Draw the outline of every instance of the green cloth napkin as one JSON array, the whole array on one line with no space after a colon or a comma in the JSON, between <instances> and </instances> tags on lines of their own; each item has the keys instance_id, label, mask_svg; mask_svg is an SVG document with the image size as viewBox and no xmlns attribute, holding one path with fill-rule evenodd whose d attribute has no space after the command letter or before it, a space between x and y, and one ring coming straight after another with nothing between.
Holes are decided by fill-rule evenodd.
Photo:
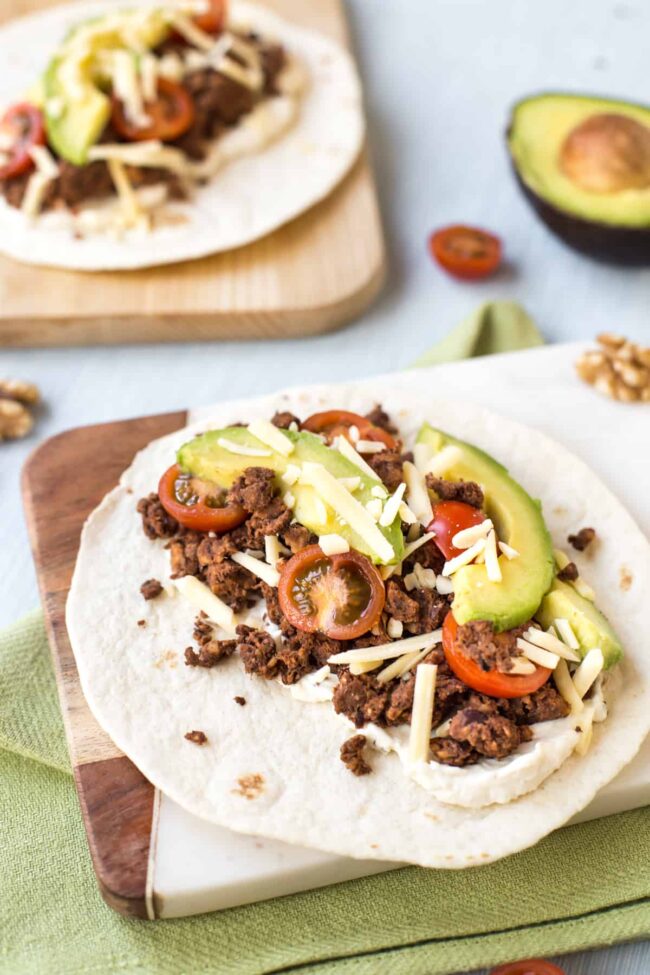
<instances>
[{"instance_id":1,"label":"green cloth napkin","mask_svg":"<svg viewBox=\"0 0 650 975\"><path fill-rule=\"evenodd\" d=\"M565 952L650 935L650 810L640 810L559 831L534 848L495 864L459 872L408 868L294 896L195 918L153 923L123 919L103 904L96 887L65 746L64 735L41 613L34 613L0 635L0 975L186 975L259 975L276 972L352 975L442 975L522 957ZM541 338L525 314L512 305L497 303L484 307L454 333L454 348L482 352L499 349L539 343Z\"/></svg>"}]
</instances>

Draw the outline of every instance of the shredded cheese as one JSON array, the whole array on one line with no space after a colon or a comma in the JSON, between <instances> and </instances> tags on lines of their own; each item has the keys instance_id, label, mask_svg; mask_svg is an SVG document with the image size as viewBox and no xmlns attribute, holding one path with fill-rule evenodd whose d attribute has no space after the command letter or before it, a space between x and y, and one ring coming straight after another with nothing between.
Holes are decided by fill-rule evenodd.
<instances>
[{"instance_id":1,"label":"shredded cheese","mask_svg":"<svg viewBox=\"0 0 650 975\"><path fill-rule=\"evenodd\" d=\"M486 538L493 527L492 519L486 518L483 522L471 526L456 533L451 540L454 547L463 550L468 548L482 538Z\"/></svg>"},{"instance_id":2,"label":"shredded cheese","mask_svg":"<svg viewBox=\"0 0 650 975\"><path fill-rule=\"evenodd\" d=\"M361 483L361 477L342 477L337 479L350 493L354 493L359 487ZM376 490L373 487L371 494Z\"/></svg>"},{"instance_id":3,"label":"shredded cheese","mask_svg":"<svg viewBox=\"0 0 650 975\"><path fill-rule=\"evenodd\" d=\"M188 43L201 50L209 52L213 49L215 42L214 37L203 31L188 17L182 13L177 11L171 11L169 21Z\"/></svg>"},{"instance_id":4,"label":"shredded cheese","mask_svg":"<svg viewBox=\"0 0 650 975\"><path fill-rule=\"evenodd\" d=\"M275 568L281 556L289 551L281 544L277 535L266 535L264 539L265 551L265 558L268 564Z\"/></svg>"},{"instance_id":5,"label":"shredded cheese","mask_svg":"<svg viewBox=\"0 0 650 975\"><path fill-rule=\"evenodd\" d=\"M578 663L580 662L580 657L565 644L557 638L554 632L547 632L530 626L524 633L523 636L528 642L544 649L564 659Z\"/></svg>"},{"instance_id":6,"label":"shredded cheese","mask_svg":"<svg viewBox=\"0 0 650 975\"><path fill-rule=\"evenodd\" d=\"M452 594L454 590L453 585L453 581L440 575L438 575L436 579L436 589L439 594L444 595Z\"/></svg>"},{"instance_id":7,"label":"shredded cheese","mask_svg":"<svg viewBox=\"0 0 650 975\"><path fill-rule=\"evenodd\" d=\"M594 602L596 598L595 590L583 579L579 576L572 584L576 591L584 598L592 602Z\"/></svg>"},{"instance_id":8,"label":"shredded cheese","mask_svg":"<svg viewBox=\"0 0 650 975\"><path fill-rule=\"evenodd\" d=\"M144 215L123 163L115 159L109 159L108 168L121 205L126 226L130 227L135 226Z\"/></svg>"},{"instance_id":9,"label":"shredded cheese","mask_svg":"<svg viewBox=\"0 0 650 975\"><path fill-rule=\"evenodd\" d=\"M525 657L520 657L513 659L511 668L507 673L510 675L521 675L526 676L535 673L536 669L535 664L530 660Z\"/></svg>"},{"instance_id":10,"label":"shredded cheese","mask_svg":"<svg viewBox=\"0 0 650 975\"><path fill-rule=\"evenodd\" d=\"M402 482L384 505L383 510L379 519L379 525L383 527L389 527L398 515L400 506L406 489L406 484Z\"/></svg>"},{"instance_id":11,"label":"shredded cheese","mask_svg":"<svg viewBox=\"0 0 650 975\"><path fill-rule=\"evenodd\" d=\"M406 461L403 466L403 474L406 484L406 491L407 503L420 523L426 528L433 519L433 513L431 501L424 477L412 462Z\"/></svg>"},{"instance_id":12,"label":"shredded cheese","mask_svg":"<svg viewBox=\"0 0 650 975\"><path fill-rule=\"evenodd\" d=\"M384 500L388 497L388 493L386 489L379 485L375 485L377 486L372 487L371 492L372 497Z\"/></svg>"},{"instance_id":13,"label":"shredded cheese","mask_svg":"<svg viewBox=\"0 0 650 975\"><path fill-rule=\"evenodd\" d=\"M366 463L358 452L354 448L347 438L342 436L335 437L333 446L345 457L364 473L375 481L380 481L375 471Z\"/></svg>"},{"instance_id":14,"label":"shredded cheese","mask_svg":"<svg viewBox=\"0 0 650 975\"><path fill-rule=\"evenodd\" d=\"M577 728L581 733L575 748L576 753L581 756L585 755L590 747L593 736L593 730L594 712L593 708L587 708L581 716L580 720L580 724Z\"/></svg>"},{"instance_id":15,"label":"shredded cheese","mask_svg":"<svg viewBox=\"0 0 650 975\"><path fill-rule=\"evenodd\" d=\"M258 577L268 585L272 587L277 587L280 576L279 572L272 566L248 554L241 552L236 552L231 555L231 560Z\"/></svg>"},{"instance_id":16,"label":"shredded cheese","mask_svg":"<svg viewBox=\"0 0 650 975\"><path fill-rule=\"evenodd\" d=\"M503 555L509 560L512 560L518 557L520 553L515 549L503 541L499 541L498 546Z\"/></svg>"},{"instance_id":17,"label":"shredded cheese","mask_svg":"<svg viewBox=\"0 0 650 975\"><path fill-rule=\"evenodd\" d=\"M302 470L301 481L313 487L325 503L331 507L364 541L380 560L388 563L396 556L393 547L382 533L369 513L321 464L305 463Z\"/></svg>"},{"instance_id":18,"label":"shredded cheese","mask_svg":"<svg viewBox=\"0 0 650 975\"><path fill-rule=\"evenodd\" d=\"M377 675L377 679L379 683L388 683L389 681L404 675L429 654L431 648L427 647L420 651L415 651L398 658L390 664L383 668Z\"/></svg>"},{"instance_id":19,"label":"shredded cheese","mask_svg":"<svg viewBox=\"0 0 650 975\"><path fill-rule=\"evenodd\" d=\"M332 555L345 553L350 550L349 542L340 535L335 533L320 535L318 543L321 549L325 555Z\"/></svg>"},{"instance_id":20,"label":"shredded cheese","mask_svg":"<svg viewBox=\"0 0 650 975\"><path fill-rule=\"evenodd\" d=\"M381 500L373 498L368 502L366 503L365 507L375 521L378 522L382 515L383 507Z\"/></svg>"},{"instance_id":21,"label":"shredded cheese","mask_svg":"<svg viewBox=\"0 0 650 975\"><path fill-rule=\"evenodd\" d=\"M282 498L283 502L288 508L293 509L296 500L294 495L291 491L287 491Z\"/></svg>"},{"instance_id":22,"label":"shredded cheese","mask_svg":"<svg viewBox=\"0 0 650 975\"><path fill-rule=\"evenodd\" d=\"M568 620L563 618L559 618L554 620L555 627L562 641L566 643L572 650L579 650L580 645Z\"/></svg>"},{"instance_id":23,"label":"shredded cheese","mask_svg":"<svg viewBox=\"0 0 650 975\"><path fill-rule=\"evenodd\" d=\"M33 219L39 215L45 201L47 191L52 181L52 179L36 171L30 176L23 199L21 206L21 212L29 219Z\"/></svg>"},{"instance_id":24,"label":"shredded cheese","mask_svg":"<svg viewBox=\"0 0 650 975\"><path fill-rule=\"evenodd\" d=\"M151 120L144 110L143 94L140 85L136 60L131 50L118 49L113 52L112 59L112 79L114 95L122 102L126 117L130 123L139 128L143 128L149 124Z\"/></svg>"},{"instance_id":25,"label":"shredded cheese","mask_svg":"<svg viewBox=\"0 0 650 975\"><path fill-rule=\"evenodd\" d=\"M185 576L175 580L174 584L178 592L200 610L206 613L209 619L220 626L231 634L235 634L236 618L232 609L211 591L209 587L193 576Z\"/></svg>"},{"instance_id":26,"label":"shredded cheese","mask_svg":"<svg viewBox=\"0 0 650 975\"><path fill-rule=\"evenodd\" d=\"M352 663L349 668L351 673L354 675L359 675L376 669L382 662L378 660L370 661L356 663Z\"/></svg>"},{"instance_id":27,"label":"shredded cheese","mask_svg":"<svg viewBox=\"0 0 650 975\"><path fill-rule=\"evenodd\" d=\"M417 668L416 673L408 753L410 762L427 762L429 755L429 744L431 733L437 671L437 665L421 663Z\"/></svg>"},{"instance_id":28,"label":"shredded cheese","mask_svg":"<svg viewBox=\"0 0 650 975\"><path fill-rule=\"evenodd\" d=\"M423 442L415 444L413 448L414 460L417 469L423 476L426 472L427 465L431 458L433 453L433 449L430 444Z\"/></svg>"},{"instance_id":29,"label":"shredded cheese","mask_svg":"<svg viewBox=\"0 0 650 975\"><path fill-rule=\"evenodd\" d=\"M483 554L485 560L486 572L488 579L492 582L502 582L502 574L498 559L495 531L492 529L488 534Z\"/></svg>"},{"instance_id":30,"label":"shredded cheese","mask_svg":"<svg viewBox=\"0 0 650 975\"><path fill-rule=\"evenodd\" d=\"M334 655L328 659L328 664L349 664L361 662L388 660L416 650L429 649L441 642L442 636L442 629L438 629L427 634L419 635L377 646L357 649L342 652Z\"/></svg>"},{"instance_id":31,"label":"shredded cheese","mask_svg":"<svg viewBox=\"0 0 650 975\"><path fill-rule=\"evenodd\" d=\"M567 663L561 658L553 674L553 679L558 691L569 706L572 713L579 713L585 708L582 700L576 689L570 674Z\"/></svg>"},{"instance_id":32,"label":"shredded cheese","mask_svg":"<svg viewBox=\"0 0 650 975\"><path fill-rule=\"evenodd\" d=\"M462 452L460 448L454 445L448 445L444 447L427 462L425 472L437 476L442 476L462 457Z\"/></svg>"},{"instance_id":33,"label":"shredded cheese","mask_svg":"<svg viewBox=\"0 0 650 975\"><path fill-rule=\"evenodd\" d=\"M446 562L443 567L442 575L448 577L462 567L469 564L475 558L485 550L486 542L484 539L479 539L474 545L467 549L457 556Z\"/></svg>"},{"instance_id":34,"label":"shredded cheese","mask_svg":"<svg viewBox=\"0 0 650 975\"><path fill-rule=\"evenodd\" d=\"M272 455L272 452L266 449L251 447L237 443L227 438L219 437L217 441L218 446L232 454L247 456L267 457Z\"/></svg>"},{"instance_id":35,"label":"shredded cheese","mask_svg":"<svg viewBox=\"0 0 650 975\"><path fill-rule=\"evenodd\" d=\"M386 629L387 630L387 634L391 639L396 640L402 638L403 632L403 625L402 621L391 617L388 621Z\"/></svg>"},{"instance_id":36,"label":"shredded cheese","mask_svg":"<svg viewBox=\"0 0 650 975\"><path fill-rule=\"evenodd\" d=\"M51 180L56 179L59 174L59 165L47 147L39 145L35 145L30 148L29 153L39 173Z\"/></svg>"},{"instance_id":37,"label":"shredded cheese","mask_svg":"<svg viewBox=\"0 0 650 975\"><path fill-rule=\"evenodd\" d=\"M357 439L355 446L357 451L361 454L367 454L378 453L386 449L386 445L382 442L376 441Z\"/></svg>"},{"instance_id":38,"label":"shredded cheese","mask_svg":"<svg viewBox=\"0 0 650 975\"><path fill-rule=\"evenodd\" d=\"M386 581L394 574L398 574L404 561L408 559L414 552L429 541L434 538L434 533L426 533L419 538L407 544L404 549L403 559L399 564L385 567L381 570L382 578Z\"/></svg>"},{"instance_id":39,"label":"shredded cheese","mask_svg":"<svg viewBox=\"0 0 650 975\"><path fill-rule=\"evenodd\" d=\"M558 655L533 644L520 637L516 641L517 648L520 649L526 658L542 667L554 670L558 663L560 658Z\"/></svg>"},{"instance_id":40,"label":"shredded cheese","mask_svg":"<svg viewBox=\"0 0 650 975\"><path fill-rule=\"evenodd\" d=\"M257 419L248 424L248 430L251 434L278 453L286 457L290 455L294 449L294 444L282 431L269 421L262 419Z\"/></svg>"},{"instance_id":41,"label":"shredded cheese","mask_svg":"<svg viewBox=\"0 0 650 975\"><path fill-rule=\"evenodd\" d=\"M419 521L413 511L409 508L405 502L402 502L399 507L398 511L400 518L405 524L420 526Z\"/></svg>"},{"instance_id":42,"label":"shredded cheese","mask_svg":"<svg viewBox=\"0 0 650 975\"><path fill-rule=\"evenodd\" d=\"M284 473L280 475L280 478L287 487L293 486L298 480L301 474L301 467L293 464L289 464Z\"/></svg>"},{"instance_id":43,"label":"shredded cheese","mask_svg":"<svg viewBox=\"0 0 650 975\"><path fill-rule=\"evenodd\" d=\"M585 656L580 665L573 674L573 681L577 694L583 699L590 688L603 669L604 665L604 660L602 652L600 648L592 648Z\"/></svg>"},{"instance_id":44,"label":"shredded cheese","mask_svg":"<svg viewBox=\"0 0 650 975\"><path fill-rule=\"evenodd\" d=\"M145 53L140 60L140 76L142 95L145 103L150 103L156 101L158 90L158 59L150 53Z\"/></svg>"},{"instance_id":45,"label":"shredded cheese","mask_svg":"<svg viewBox=\"0 0 650 975\"><path fill-rule=\"evenodd\" d=\"M128 165L139 166L145 168L164 168L181 175L188 173L188 165L184 154L179 150L170 146L166 146L155 140L124 144L105 143L92 146L88 152L89 161L116 159Z\"/></svg>"}]
</instances>

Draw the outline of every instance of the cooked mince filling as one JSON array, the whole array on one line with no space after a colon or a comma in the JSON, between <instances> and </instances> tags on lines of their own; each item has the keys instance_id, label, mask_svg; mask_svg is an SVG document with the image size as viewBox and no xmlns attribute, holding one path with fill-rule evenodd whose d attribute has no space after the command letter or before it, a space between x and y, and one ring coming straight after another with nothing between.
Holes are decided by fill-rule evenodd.
<instances>
[{"instance_id":1,"label":"cooked mince filling","mask_svg":"<svg viewBox=\"0 0 650 975\"><path fill-rule=\"evenodd\" d=\"M224 533L185 529L168 512L155 492L140 500L137 506L148 539L165 539L171 562L172 579L194 575L237 614L263 601L265 620L272 632L240 623L232 639L215 639L214 628L203 612L195 620L192 645L185 650L185 662L190 667L213 668L236 653L250 676L291 685L324 667L333 655L353 649L387 644L396 632L402 639L439 630L449 612L453 596L417 582L431 569L438 577L446 559L432 538L407 557L399 570L383 581L383 610L371 630L352 640L336 640L319 631L308 632L295 626L282 609L278 590L230 558L234 553L264 553L268 536L278 538L281 555L275 568L280 572L290 560L320 540L296 519L277 483L276 472L263 466L263 457L246 467L246 458L241 458L243 470L221 500L224 505L237 505L245 510L245 521ZM564 717L570 712L567 703L549 682L533 693L507 699L479 693L455 675L439 642L420 662L437 665L429 756L437 763L458 767L471 765L483 759L504 759L533 737L530 725ZM414 669L388 680L380 681L377 671L354 673L348 664L330 665L336 680L331 706L360 730L370 723L387 728L411 724L416 678ZM528 623L497 636L490 622L481 619L458 627L456 649L484 672L510 673L521 654L516 641L530 627ZM404 481L404 463L413 457L404 452L391 419L379 406L364 419L394 437L394 445L364 456L390 493ZM431 501L460 501L480 509L485 501L479 484L428 476L427 485ZM371 771L363 751L367 740L358 734L343 746L340 758L356 776ZM277 413L271 421L278 430L301 430L301 420L289 412ZM410 543L425 529L404 521L401 530ZM268 52L269 86L281 60L280 52ZM205 78L206 103L220 105L216 78L213 103L208 97L211 80ZM205 119L201 133L210 131Z\"/></svg>"}]
</instances>

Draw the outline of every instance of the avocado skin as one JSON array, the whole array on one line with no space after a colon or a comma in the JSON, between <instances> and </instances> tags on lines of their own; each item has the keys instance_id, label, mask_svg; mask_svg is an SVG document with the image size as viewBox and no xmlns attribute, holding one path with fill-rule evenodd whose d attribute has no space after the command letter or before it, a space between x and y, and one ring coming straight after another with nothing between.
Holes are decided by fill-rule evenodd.
<instances>
[{"instance_id":1,"label":"avocado skin","mask_svg":"<svg viewBox=\"0 0 650 975\"><path fill-rule=\"evenodd\" d=\"M618 227L595 221L589 221L569 214L545 201L525 184L513 161L512 166L517 182L524 196L547 227L570 247L602 263L624 266L650 266L650 229L622 227Z\"/></svg>"}]
</instances>

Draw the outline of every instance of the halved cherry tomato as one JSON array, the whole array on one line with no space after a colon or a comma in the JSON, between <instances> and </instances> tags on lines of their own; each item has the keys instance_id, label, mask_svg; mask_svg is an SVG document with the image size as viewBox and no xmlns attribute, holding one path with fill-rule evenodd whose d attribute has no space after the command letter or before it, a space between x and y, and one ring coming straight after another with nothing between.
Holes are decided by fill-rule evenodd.
<instances>
[{"instance_id":1,"label":"halved cherry tomato","mask_svg":"<svg viewBox=\"0 0 650 975\"><path fill-rule=\"evenodd\" d=\"M477 662L465 655L456 645L458 624L450 611L444 619L442 638L443 648L447 662L457 677L475 690L492 697L513 698L535 693L549 678L552 670L538 666L532 675L509 675L496 670L484 671ZM497 633L496 640L500 639Z\"/></svg>"},{"instance_id":2,"label":"halved cherry tomato","mask_svg":"<svg viewBox=\"0 0 650 975\"><path fill-rule=\"evenodd\" d=\"M461 550L453 546L452 539L457 532L481 523L487 517L484 512L464 502L452 501L441 501L434 506L434 518L428 526L426 531L435 533L434 541L447 560L451 559L460 554Z\"/></svg>"},{"instance_id":3,"label":"halved cherry tomato","mask_svg":"<svg viewBox=\"0 0 650 975\"><path fill-rule=\"evenodd\" d=\"M221 533L229 531L243 523L247 516L246 511L238 505L225 503L225 491L184 473L178 465L173 465L163 475L159 483L159 498L165 510L183 526L199 532L210 531Z\"/></svg>"},{"instance_id":4,"label":"halved cherry tomato","mask_svg":"<svg viewBox=\"0 0 650 975\"><path fill-rule=\"evenodd\" d=\"M195 118L195 108L193 98L183 86L163 77L159 77L157 83L158 98L154 101L145 103L144 110L150 121L142 127L135 125L126 115L125 109L121 100L113 98L112 120L115 127L123 138L130 141L148 141L152 140L171 141L180 137L192 126Z\"/></svg>"},{"instance_id":5,"label":"halved cherry tomato","mask_svg":"<svg viewBox=\"0 0 650 975\"><path fill-rule=\"evenodd\" d=\"M227 11L227 0L208 0L208 8L205 13L197 15L193 18L195 24L202 30L208 33L216 34L223 30L225 24Z\"/></svg>"},{"instance_id":6,"label":"halved cherry tomato","mask_svg":"<svg viewBox=\"0 0 650 975\"><path fill-rule=\"evenodd\" d=\"M350 427L356 426L359 432L359 439L384 443L387 448L393 450L397 448L397 441L392 435L383 429L373 424L366 418L353 412L341 410L329 410L312 415L302 423L302 429L315 433L322 434L330 444L339 434L350 440L349 433Z\"/></svg>"},{"instance_id":7,"label":"halved cherry tomato","mask_svg":"<svg viewBox=\"0 0 650 975\"><path fill-rule=\"evenodd\" d=\"M8 179L29 171L35 166L29 152L31 148L37 145L45 145L46 141L45 127L42 112L34 106L28 103L20 103L9 108L5 113L0 122L0 133L9 143L9 148L0 150L0 158L5 155L6 159L0 166L0 180Z\"/></svg>"},{"instance_id":8,"label":"halved cherry tomato","mask_svg":"<svg viewBox=\"0 0 650 975\"><path fill-rule=\"evenodd\" d=\"M385 600L385 587L379 571L366 557L355 551L326 556L318 545L310 545L291 558L282 569L278 589L279 602L283 613L294 627L308 633L319 631L331 638L339 640L352 640L369 631L381 616Z\"/></svg>"},{"instance_id":9,"label":"halved cherry tomato","mask_svg":"<svg viewBox=\"0 0 650 975\"><path fill-rule=\"evenodd\" d=\"M480 229L462 225L453 225L437 231L430 236L429 243L431 252L436 261L447 271L458 278L471 280L483 278L493 273L500 265L502 253L502 245L498 237Z\"/></svg>"},{"instance_id":10,"label":"halved cherry tomato","mask_svg":"<svg viewBox=\"0 0 650 975\"><path fill-rule=\"evenodd\" d=\"M505 964L493 969L490 975L566 975L564 970L552 963L543 959L529 959L516 962Z\"/></svg>"}]
</instances>

